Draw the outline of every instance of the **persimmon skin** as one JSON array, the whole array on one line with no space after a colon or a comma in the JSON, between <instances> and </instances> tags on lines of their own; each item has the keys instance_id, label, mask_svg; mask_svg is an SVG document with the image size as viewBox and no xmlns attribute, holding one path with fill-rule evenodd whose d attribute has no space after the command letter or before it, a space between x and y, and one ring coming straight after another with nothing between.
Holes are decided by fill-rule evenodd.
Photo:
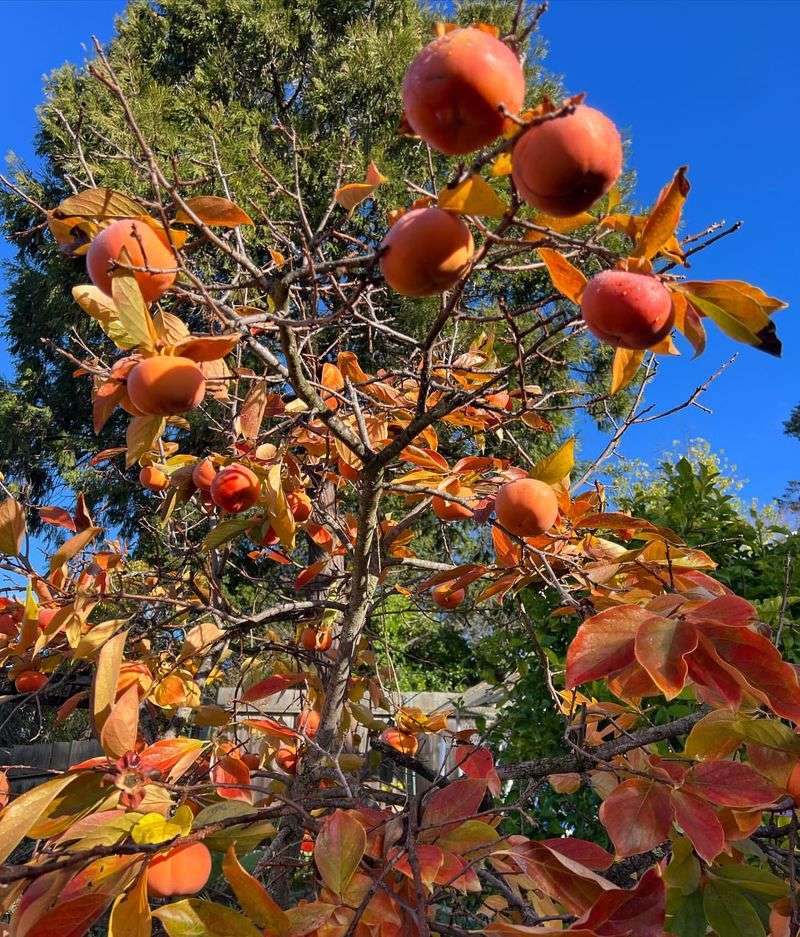
<instances>
[{"instance_id":1,"label":"persimmon skin","mask_svg":"<svg viewBox=\"0 0 800 937\"><path fill-rule=\"evenodd\" d=\"M152 272L145 270L134 271L134 275L146 303L156 302L174 282L176 275L176 259L174 253L163 238L145 222L129 219L122 219L112 223L93 239L86 255L87 270L94 285L108 295L112 295L112 279L109 268L110 261L117 261L123 248L127 251L131 266L149 268L166 272Z\"/></svg>"},{"instance_id":2,"label":"persimmon skin","mask_svg":"<svg viewBox=\"0 0 800 937\"><path fill-rule=\"evenodd\" d=\"M159 469L153 466L145 466L140 470L139 477L139 481L142 487L148 490L155 492L162 491L169 487L169 479L166 474Z\"/></svg>"},{"instance_id":3,"label":"persimmon skin","mask_svg":"<svg viewBox=\"0 0 800 937\"><path fill-rule=\"evenodd\" d=\"M306 709L297 715L295 722L295 728L301 735L305 735L309 738L314 738L319 728L320 722L320 715L319 711L312 709Z\"/></svg>"},{"instance_id":4,"label":"persimmon skin","mask_svg":"<svg viewBox=\"0 0 800 937\"><path fill-rule=\"evenodd\" d=\"M512 152L513 180L522 198L539 210L556 217L568 217L586 210L613 187L622 170L622 143L616 127L604 114L593 108L579 104L571 114L551 119L532 128L521 135Z\"/></svg>"},{"instance_id":5,"label":"persimmon skin","mask_svg":"<svg viewBox=\"0 0 800 937\"><path fill-rule=\"evenodd\" d=\"M673 327L674 317L671 294L655 276L618 270L605 270L591 278L584 291L581 302L582 315L590 331L602 341L612 346L640 350L651 347L663 339Z\"/></svg>"},{"instance_id":6,"label":"persimmon skin","mask_svg":"<svg viewBox=\"0 0 800 937\"><path fill-rule=\"evenodd\" d=\"M145 415L178 415L195 408L204 400L206 388L205 378L198 364L190 359L178 356L156 356L144 359L131 370L127 380L127 393L133 407Z\"/></svg>"},{"instance_id":7,"label":"persimmon skin","mask_svg":"<svg viewBox=\"0 0 800 937\"><path fill-rule=\"evenodd\" d=\"M399 294L410 297L421 297L437 295L454 286L468 270L474 253L474 243L468 225L456 215L435 207L414 209L401 216L389 230L381 245L384 249L380 258L380 266L386 282Z\"/></svg>"},{"instance_id":8,"label":"persimmon skin","mask_svg":"<svg viewBox=\"0 0 800 937\"><path fill-rule=\"evenodd\" d=\"M292 775L296 774L298 762L297 751L288 747L280 747L275 756L276 764L285 772Z\"/></svg>"},{"instance_id":9,"label":"persimmon skin","mask_svg":"<svg viewBox=\"0 0 800 937\"><path fill-rule=\"evenodd\" d=\"M198 490L205 492L209 491L218 471L211 459L205 458L196 463L192 470L192 482Z\"/></svg>"},{"instance_id":10,"label":"persimmon skin","mask_svg":"<svg viewBox=\"0 0 800 937\"><path fill-rule=\"evenodd\" d=\"M520 537L529 537L538 536L549 530L555 523L558 516L558 503L555 493L549 485L532 478L523 478L506 483L497 493L495 505L497 520L507 531Z\"/></svg>"},{"instance_id":11,"label":"persimmon skin","mask_svg":"<svg viewBox=\"0 0 800 937\"><path fill-rule=\"evenodd\" d=\"M324 652L331 648L333 639L330 630L319 630L312 628L305 628L301 635L300 644L306 650L311 651Z\"/></svg>"},{"instance_id":12,"label":"persimmon skin","mask_svg":"<svg viewBox=\"0 0 800 937\"><path fill-rule=\"evenodd\" d=\"M147 884L148 894L152 897L160 898L196 894L205 886L210 876L212 863L210 852L202 842L179 845L155 857L150 861L147 872Z\"/></svg>"},{"instance_id":13,"label":"persimmon skin","mask_svg":"<svg viewBox=\"0 0 800 937\"><path fill-rule=\"evenodd\" d=\"M42 672L35 670L28 670L18 674L15 680L15 688L18 693L23 694L32 693L41 689L49 682L49 678Z\"/></svg>"},{"instance_id":14,"label":"persimmon skin","mask_svg":"<svg viewBox=\"0 0 800 937\"><path fill-rule=\"evenodd\" d=\"M440 496L434 496L431 503L433 511L439 519L448 522L470 519L474 517L473 511L469 508L456 502L447 499Z\"/></svg>"},{"instance_id":15,"label":"persimmon skin","mask_svg":"<svg viewBox=\"0 0 800 937\"><path fill-rule=\"evenodd\" d=\"M524 72L515 54L501 41L483 30L470 27L452 30L424 47L408 67L402 85L403 102L406 119L416 134L440 152L453 155L471 152L491 142L503 131L505 119L499 105L515 115L522 107L525 91Z\"/></svg>"},{"instance_id":16,"label":"persimmon skin","mask_svg":"<svg viewBox=\"0 0 800 937\"><path fill-rule=\"evenodd\" d=\"M443 584L434 588L431 593L432 602L444 610L452 610L461 605L465 597L465 589L459 589L448 592L448 584Z\"/></svg>"},{"instance_id":17,"label":"persimmon skin","mask_svg":"<svg viewBox=\"0 0 800 937\"><path fill-rule=\"evenodd\" d=\"M303 491L294 491L288 493L286 496L287 503L295 521L298 523L304 523L311 516L312 510L312 504L307 494Z\"/></svg>"},{"instance_id":18,"label":"persimmon skin","mask_svg":"<svg viewBox=\"0 0 800 937\"><path fill-rule=\"evenodd\" d=\"M240 513L252 507L258 500L260 492L260 483L258 477L246 466L235 463L221 470L215 477L211 485L210 492L213 502L226 513Z\"/></svg>"},{"instance_id":19,"label":"persimmon skin","mask_svg":"<svg viewBox=\"0 0 800 937\"><path fill-rule=\"evenodd\" d=\"M416 754L419 748L419 739L413 734L404 732L395 727L390 727L383 731L380 737L381 740L400 753L412 756Z\"/></svg>"}]
</instances>

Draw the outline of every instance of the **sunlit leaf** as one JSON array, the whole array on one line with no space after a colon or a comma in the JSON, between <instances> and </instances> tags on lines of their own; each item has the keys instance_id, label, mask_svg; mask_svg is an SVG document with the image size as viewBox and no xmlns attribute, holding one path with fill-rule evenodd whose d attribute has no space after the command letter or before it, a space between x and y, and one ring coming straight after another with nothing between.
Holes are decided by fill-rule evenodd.
<instances>
[{"instance_id":1,"label":"sunlit leaf","mask_svg":"<svg viewBox=\"0 0 800 937\"><path fill-rule=\"evenodd\" d=\"M438 206L443 209L461 214L501 218L508 211L508 207L489 184L479 175L472 175L452 188L447 187L441 190L438 197Z\"/></svg>"},{"instance_id":2,"label":"sunlit leaf","mask_svg":"<svg viewBox=\"0 0 800 937\"><path fill-rule=\"evenodd\" d=\"M648 260L654 258L675 234L690 187L686 174L686 166L679 168L671 181L660 194L656 204L649 215L631 256Z\"/></svg>"},{"instance_id":3,"label":"sunlit leaf","mask_svg":"<svg viewBox=\"0 0 800 937\"><path fill-rule=\"evenodd\" d=\"M199 196L185 200L188 209L202 222L210 226L223 227L236 227L242 225L252 225L253 221L247 213L228 199L216 196ZM176 221L189 224L195 223L186 210L180 208L176 214Z\"/></svg>"},{"instance_id":4,"label":"sunlit leaf","mask_svg":"<svg viewBox=\"0 0 800 937\"><path fill-rule=\"evenodd\" d=\"M575 463L575 437L570 437L552 454L538 461L529 471L529 476L551 485L560 484L571 472Z\"/></svg>"},{"instance_id":5,"label":"sunlit leaf","mask_svg":"<svg viewBox=\"0 0 800 937\"><path fill-rule=\"evenodd\" d=\"M11 556L19 555L26 532L25 514L20 504L13 498L6 498L0 505L0 554Z\"/></svg>"},{"instance_id":6,"label":"sunlit leaf","mask_svg":"<svg viewBox=\"0 0 800 937\"><path fill-rule=\"evenodd\" d=\"M610 394L615 394L626 387L634 378L642 362L644 355L644 351L619 347L615 349L612 367Z\"/></svg>"},{"instance_id":7,"label":"sunlit leaf","mask_svg":"<svg viewBox=\"0 0 800 937\"><path fill-rule=\"evenodd\" d=\"M342 810L337 809L325 820L316 840L314 850L314 858L321 877L326 886L340 896L344 891L363 858L366 848L366 833L364 827L354 817Z\"/></svg>"},{"instance_id":8,"label":"sunlit leaf","mask_svg":"<svg viewBox=\"0 0 800 937\"><path fill-rule=\"evenodd\" d=\"M548 248L539 248L538 252L547 269L555 289L568 299L576 304L580 305L583 292L587 284L587 280L583 273L571 264L563 255L556 251Z\"/></svg>"}]
</instances>

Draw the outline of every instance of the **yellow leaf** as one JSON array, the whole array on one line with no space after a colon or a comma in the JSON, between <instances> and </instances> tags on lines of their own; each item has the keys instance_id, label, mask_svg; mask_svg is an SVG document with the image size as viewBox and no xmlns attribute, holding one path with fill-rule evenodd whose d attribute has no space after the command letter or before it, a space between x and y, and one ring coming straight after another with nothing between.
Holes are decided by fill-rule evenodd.
<instances>
[{"instance_id":1,"label":"yellow leaf","mask_svg":"<svg viewBox=\"0 0 800 937\"><path fill-rule=\"evenodd\" d=\"M96 733L100 733L116 698L117 687L124 648L127 636L127 631L117 635L105 643L99 652L92 688L92 712L94 725Z\"/></svg>"},{"instance_id":2,"label":"yellow leaf","mask_svg":"<svg viewBox=\"0 0 800 937\"><path fill-rule=\"evenodd\" d=\"M586 211L577 215L568 217L557 217L538 212L533 219L534 223L561 234L567 234L588 224L594 223L597 219ZM525 240L535 243L544 239L548 236L545 232L529 231L525 236Z\"/></svg>"},{"instance_id":3,"label":"yellow leaf","mask_svg":"<svg viewBox=\"0 0 800 937\"><path fill-rule=\"evenodd\" d=\"M25 516L22 507L14 498L8 498L0 504L0 554L11 556L19 555L26 530Z\"/></svg>"},{"instance_id":4,"label":"yellow leaf","mask_svg":"<svg viewBox=\"0 0 800 937\"><path fill-rule=\"evenodd\" d=\"M538 253L545 264L554 286L561 294L576 304L580 306L582 295L587 283L587 278L562 255L556 251L546 248L539 248Z\"/></svg>"},{"instance_id":5,"label":"yellow leaf","mask_svg":"<svg viewBox=\"0 0 800 937\"><path fill-rule=\"evenodd\" d=\"M106 325L113 319L117 318L118 314L112 298L93 285L84 284L72 287L72 296L82 309L102 324Z\"/></svg>"},{"instance_id":6,"label":"yellow leaf","mask_svg":"<svg viewBox=\"0 0 800 937\"><path fill-rule=\"evenodd\" d=\"M170 313L158 309L153 317L154 326L159 339L166 344L171 345L175 345L190 336L189 330L185 323L178 317Z\"/></svg>"},{"instance_id":7,"label":"yellow leaf","mask_svg":"<svg viewBox=\"0 0 800 937\"><path fill-rule=\"evenodd\" d=\"M66 774L39 785L21 794L0 812L0 862L4 862L27 834L37 823L50 805L66 786L79 780L79 775Z\"/></svg>"},{"instance_id":8,"label":"yellow leaf","mask_svg":"<svg viewBox=\"0 0 800 937\"><path fill-rule=\"evenodd\" d=\"M616 348L614 356L612 370L610 392L613 395L627 386L635 375L643 359L644 351L624 348Z\"/></svg>"},{"instance_id":9,"label":"yellow leaf","mask_svg":"<svg viewBox=\"0 0 800 937\"><path fill-rule=\"evenodd\" d=\"M512 174L512 158L509 150L499 154L492 163L490 169L490 174L494 177L500 177Z\"/></svg>"},{"instance_id":10,"label":"yellow leaf","mask_svg":"<svg viewBox=\"0 0 800 937\"><path fill-rule=\"evenodd\" d=\"M480 175L472 175L453 188L446 188L440 192L438 199L438 206L443 209L461 214L501 218L509 208L499 197L488 183Z\"/></svg>"},{"instance_id":11,"label":"yellow leaf","mask_svg":"<svg viewBox=\"0 0 800 937\"><path fill-rule=\"evenodd\" d=\"M291 929L289 917L272 898L261 883L244 869L238 861L234 847L230 845L222 863L222 870L235 895L240 906L254 923L276 937L288 937Z\"/></svg>"},{"instance_id":12,"label":"yellow leaf","mask_svg":"<svg viewBox=\"0 0 800 937\"><path fill-rule=\"evenodd\" d=\"M161 813L152 812L144 815L133 827L130 834L133 841L138 845L159 844L173 839L184 834L185 822L177 823L164 817ZM191 829L191 821L188 828Z\"/></svg>"},{"instance_id":13,"label":"yellow leaf","mask_svg":"<svg viewBox=\"0 0 800 937\"><path fill-rule=\"evenodd\" d=\"M59 548L50 558L50 571L53 572L69 561L89 544L98 534L102 532L103 528L99 527L90 527L85 530L78 533L69 539L63 544Z\"/></svg>"},{"instance_id":14,"label":"yellow leaf","mask_svg":"<svg viewBox=\"0 0 800 937\"><path fill-rule=\"evenodd\" d=\"M358 205L371 196L376 188L388 180L378 169L374 162L370 162L364 183L352 183L344 185L337 190L334 196L337 203L347 210L350 215Z\"/></svg>"},{"instance_id":15,"label":"yellow leaf","mask_svg":"<svg viewBox=\"0 0 800 937\"><path fill-rule=\"evenodd\" d=\"M164 418L159 416L138 416L132 418L128 426L126 437L127 448L126 455L126 468L129 468L153 448L164 430L165 424Z\"/></svg>"},{"instance_id":16,"label":"yellow leaf","mask_svg":"<svg viewBox=\"0 0 800 937\"><path fill-rule=\"evenodd\" d=\"M152 917L149 906L147 892L147 874L145 869L130 890L116 898L112 907L108 927L108 937L151 937L152 931Z\"/></svg>"},{"instance_id":17,"label":"yellow leaf","mask_svg":"<svg viewBox=\"0 0 800 937\"><path fill-rule=\"evenodd\" d=\"M105 220L136 217L143 214L143 208L138 202L124 194L109 188L89 188L69 197L60 203L53 213L58 220L70 217L84 217Z\"/></svg>"},{"instance_id":18,"label":"yellow leaf","mask_svg":"<svg viewBox=\"0 0 800 937\"><path fill-rule=\"evenodd\" d=\"M143 349L152 351L159 337L138 284L132 272L121 267L112 272L112 295L119 322L125 333ZM124 248L120 251L119 260L121 264L128 265L132 262Z\"/></svg>"},{"instance_id":19,"label":"yellow leaf","mask_svg":"<svg viewBox=\"0 0 800 937\"><path fill-rule=\"evenodd\" d=\"M675 326L689 341L695 350L695 358L704 351L706 343L706 334L699 315L694 308L689 305L685 295L677 290L672 290L672 303Z\"/></svg>"},{"instance_id":20,"label":"yellow leaf","mask_svg":"<svg viewBox=\"0 0 800 937\"><path fill-rule=\"evenodd\" d=\"M214 196L200 196L186 200L186 205L200 221L210 226L227 227L236 227L242 225L252 225L253 221L241 208L226 198ZM192 224L196 223L185 210L179 209L176 214L176 221L183 223Z\"/></svg>"},{"instance_id":21,"label":"yellow leaf","mask_svg":"<svg viewBox=\"0 0 800 937\"><path fill-rule=\"evenodd\" d=\"M774 325L769 316L766 308L751 292L743 291L735 285L736 281L697 281L677 284L676 289L684 293L688 301L699 313L713 320L725 334L734 339L748 344L776 357L780 356L782 347Z\"/></svg>"},{"instance_id":22,"label":"yellow leaf","mask_svg":"<svg viewBox=\"0 0 800 937\"><path fill-rule=\"evenodd\" d=\"M529 473L530 477L537 479L551 485L558 484L569 475L575 464L575 437L570 437L553 453L535 464Z\"/></svg>"},{"instance_id":23,"label":"yellow leaf","mask_svg":"<svg viewBox=\"0 0 800 937\"><path fill-rule=\"evenodd\" d=\"M674 237L690 187L685 175L687 167L680 167L671 181L661 192L655 206L650 213L634 250L632 256L649 260L655 257L670 240Z\"/></svg>"},{"instance_id":24,"label":"yellow leaf","mask_svg":"<svg viewBox=\"0 0 800 937\"><path fill-rule=\"evenodd\" d=\"M270 523L283 546L288 549L293 549L295 541L295 523L283 490L280 465L276 464L270 467L265 480L265 489L267 508L270 518Z\"/></svg>"}]
</instances>

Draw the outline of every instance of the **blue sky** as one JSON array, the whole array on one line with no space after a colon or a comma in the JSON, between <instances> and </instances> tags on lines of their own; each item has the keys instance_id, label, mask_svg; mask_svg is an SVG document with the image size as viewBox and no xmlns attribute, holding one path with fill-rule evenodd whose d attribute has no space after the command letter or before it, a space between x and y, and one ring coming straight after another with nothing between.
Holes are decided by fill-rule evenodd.
<instances>
[{"instance_id":1,"label":"blue sky","mask_svg":"<svg viewBox=\"0 0 800 937\"><path fill-rule=\"evenodd\" d=\"M685 215L688 231L698 231L717 219L744 220L742 231L699 256L690 275L696 279L734 278L747 280L800 307L797 217L797 157L800 135L795 117L800 81L796 42L800 29L800 3L784 2L597 0L553 0L542 27L550 47L549 68L563 75L570 91L588 91L590 103L605 111L632 139L631 159L638 172L638 197L647 206L678 165L689 163L692 188ZM737 348L740 357L703 398L712 416L693 408L663 422L635 429L622 445L623 454L652 461L675 442L702 435L723 451L749 481L742 494L766 500L781 493L789 479L800 478L800 443L783 436L783 423L800 397L800 309L791 308L775 316L785 353L780 361L731 342L709 328L711 339L704 357L665 360L650 399L663 408L681 401ZM0 137L3 149L29 158L43 75L65 61L83 61L92 32L106 40L113 34L113 17L125 7L119 0L3 0L2 9L6 39L0 63ZM590 427L582 429L582 455L591 457L604 442Z\"/></svg>"}]
</instances>

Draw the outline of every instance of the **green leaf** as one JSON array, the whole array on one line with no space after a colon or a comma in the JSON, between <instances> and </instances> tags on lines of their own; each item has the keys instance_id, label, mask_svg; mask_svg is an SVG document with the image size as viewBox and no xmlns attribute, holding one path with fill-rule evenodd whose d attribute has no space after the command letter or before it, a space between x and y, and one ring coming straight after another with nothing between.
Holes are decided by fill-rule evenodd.
<instances>
[{"instance_id":1,"label":"green leaf","mask_svg":"<svg viewBox=\"0 0 800 937\"><path fill-rule=\"evenodd\" d=\"M241 913L213 902L194 898L189 898L162 907L153 912L153 916L157 917L170 937L262 937L261 932Z\"/></svg>"},{"instance_id":2,"label":"green leaf","mask_svg":"<svg viewBox=\"0 0 800 937\"><path fill-rule=\"evenodd\" d=\"M703 893L703 907L708 923L717 933L718 937L766 937L764 928L758 915L746 897L737 889L720 881L708 881Z\"/></svg>"},{"instance_id":3,"label":"green leaf","mask_svg":"<svg viewBox=\"0 0 800 937\"><path fill-rule=\"evenodd\" d=\"M217 547L235 538L254 525L254 517L239 517L222 521L210 530L206 535L202 543L202 550L208 551Z\"/></svg>"},{"instance_id":4,"label":"green leaf","mask_svg":"<svg viewBox=\"0 0 800 937\"><path fill-rule=\"evenodd\" d=\"M703 895L699 890L687 896L670 893L668 901L668 910L672 913L668 921L668 931L676 937L705 937L707 930L707 924L703 906Z\"/></svg>"},{"instance_id":5,"label":"green leaf","mask_svg":"<svg viewBox=\"0 0 800 937\"><path fill-rule=\"evenodd\" d=\"M764 896L771 902L788 895L789 891L788 884L779 878L767 869L750 865L738 864L712 868L712 872L714 876L753 894Z\"/></svg>"},{"instance_id":6,"label":"green leaf","mask_svg":"<svg viewBox=\"0 0 800 937\"><path fill-rule=\"evenodd\" d=\"M691 843L686 838L675 836L672 842L672 856L664 876L666 882L670 889L675 889L683 895L687 896L695 892L700 882L701 872L700 864L696 857Z\"/></svg>"},{"instance_id":7,"label":"green leaf","mask_svg":"<svg viewBox=\"0 0 800 937\"><path fill-rule=\"evenodd\" d=\"M768 748L791 753L800 753L800 736L778 720L770 719L755 719L739 716L734 720L732 727L742 738Z\"/></svg>"}]
</instances>

